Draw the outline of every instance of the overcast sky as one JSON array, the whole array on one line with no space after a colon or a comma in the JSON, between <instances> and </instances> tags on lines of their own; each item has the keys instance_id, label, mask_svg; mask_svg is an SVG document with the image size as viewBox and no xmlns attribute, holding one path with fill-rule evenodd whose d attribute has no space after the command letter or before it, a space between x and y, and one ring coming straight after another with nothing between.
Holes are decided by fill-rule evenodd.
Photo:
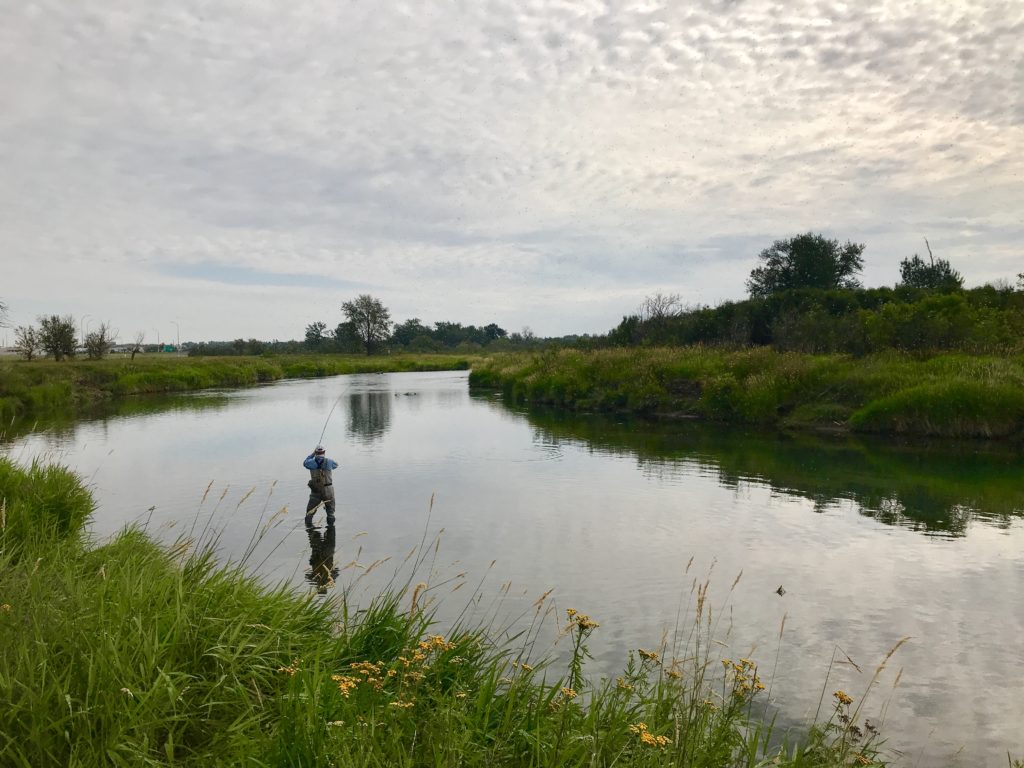
<instances>
[{"instance_id":1,"label":"overcast sky","mask_svg":"<svg viewBox=\"0 0 1024 768\"><path fill-rule=\"evenodd\" d=\"M382 299L394 317L531 328L540 335L607 331L652 292L679 292L686 302L714 303L744 296L744 279L770 241L808 230L866 243L864 283L893 284L900 259L924 250L923 236L976 285L1024 270L1024 0L858 2L730 0L694 2L506 2L501 0L389 2L250 0L143 2L136 0L0 0L0 292L17 324L51 312L108 320L126 337L139 330L188 339L299 338L310 321L340 322L340 302L365 291Z\"/></svg>"}]
</instances>

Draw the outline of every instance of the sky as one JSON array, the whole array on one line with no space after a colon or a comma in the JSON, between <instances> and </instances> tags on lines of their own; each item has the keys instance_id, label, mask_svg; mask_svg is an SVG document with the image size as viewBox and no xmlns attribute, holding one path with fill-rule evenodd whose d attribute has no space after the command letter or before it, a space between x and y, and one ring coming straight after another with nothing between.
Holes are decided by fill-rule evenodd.
<instances>
[{"instance_id":1,"label":"sky","mask_svg":"<svg viewBox=\"0 0 1024 768\"><path fill-rule=\"evenodd\" d=\"M925 251L924 238L973 285L1015 276L1024 263L1024 0L881 2L707 0L667 2L454 0L380 3L343 0L182 0L160 3L132 0L0 0L0 292L13 324L27 324L43 313L72 314L83 327L107 320L126 339L143 330L149 340L300 339L307 323L343 321L340 304L364 292L380 298L394 318L529 327L539 335L607 332L652 293L678 293L688 305L742 299L747 275L771 241L810 231L865 244L865 285L894 284L900 260Z\"/></svg>"}]
</instances>

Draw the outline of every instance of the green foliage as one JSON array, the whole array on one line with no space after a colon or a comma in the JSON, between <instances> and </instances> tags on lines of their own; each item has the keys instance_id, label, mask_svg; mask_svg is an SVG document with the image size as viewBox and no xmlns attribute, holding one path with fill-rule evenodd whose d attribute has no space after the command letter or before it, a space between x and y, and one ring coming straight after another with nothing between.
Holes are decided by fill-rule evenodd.
<instances>
[{"instance_id":1,"label":"green foliage","mask_svg":"<svg viewBox=\"0 0 1024 768\"><path fill-rule=\"evenodd\" d=\"M974 353L1009 353L1024 351L1024 293L989 287L943 293L904 286L896 289L830 290L805 289L784 291L741 302L727 302L715 308L697 308L652 322L644 322L637 316L626 317L606 338L612 346L644 346L710 344L729 347L770 345L779 350L817 353L840 352L860 355L892 349L920 352L963 351Z\"/></svg>"},{"instance_id":2,"label":"green foliage","mask_svg":"<svg viewBox=\"0 0 1024 768\"><path fill-rule=\"evenodd\" d=\"M500 389L514 401L562 406L571 409L701 416L712 420L804 428L846 429L967 437L1024 437L1024 422L1016 417L1024 388L1024 357L1007 358L942 355L923 361L890 352L859 358L781 353L765 348L732 351L694 347L687 348L617 349L586 352L571 350L495 355L475 364L469 380L472 387Z\"/></svg>"},{"instance_id":3,"label":"green foliage","mask_svg":"<svg viewBox=\"0 0 1024 768\"><path fill-rule=\"evenodd\" d=\"M928 290L953 291L962 289L964 281L962 275L952 267L949 261L941 259L926 262L916 254L910 259L905 259L900 262L901 285L912 288Z\"/></svg>"},{"instance_id":4,"label":"green foliage","mask_svg":"<svg viewBox=\"0 0 1024 768\"><path fill-rule=\"evenodd\" d=\"M341 308L356 335L364 346L367 355L371 354L374 348L384 342L389 337L391 327L390 314L381 301L367 294L361 294L356 299L343 303Z\"/></svg>"},{"instance_id":5,"label":"green foliage","mask_svg":"<svg viewBox=\"0 0 1024 768\"><path fill-rule=\"evenodd\" d=\"M836 240L830 240L819 234L808 232L788 239L775 241L772 246L761 251L758 257L764 264L752 271L747 283L748 292L754 297L762 297L782 291L805 288L830 289L849 289L861 287L855 276L862 270L864 245L848 242L843 246Z\"/></svg>"},{"instance_id":6,"label":"green foliage","mask_svg":"<svg viewBox=\"0 0 1024 768\"><path fill-rule=\"evenodd\" d=\"M77 535L93 508L92 498L77 476L68 469L55 465L44 465L34 460L28 467L20 467L7 458L0 457L0 551L12 558L19 558L24 551L34 552L47 541Z\"/></svg>"},{"instance_id":7,"label":"green foliage","mask_svg":"<svg viewBox=\"0 0 1024 768\"><path fill-rule=\"evenodd\" d=\"M306 326L305 333L305 344L309 349L318 350L323 346L326 338L324 333L326 329L326 323L320 321L316 321Z\"/></svg>"},{"instance_id":8,"label":"green foliage","mask_svg":"<svg viewBox=\"0 0 1024 768\"><path fill-rule=\"evenodd\" d=\"M76 330L74 319L70 316L51 315L39 318L39 334L41 347L57 361L75 356Z\"/></svg>"},{"instance_id":9,"label":"green foliage","mask_svg":"<svg viewBox=\"0 0 1024 768\"><path fill-rule=\"evenodd\" d=\"M134 360L110 359L99 361L79 361L58 365L51 361L0 363L0 412L8 419L63 411L68 412L114 396L190 391L214 387L248 386L285 378L303 378L355 373L428 370L465 370L470 366L467 356L447 355L395 355L379 357L306 356L205 358L147 355Z\"/></svg>"}]
</instances>

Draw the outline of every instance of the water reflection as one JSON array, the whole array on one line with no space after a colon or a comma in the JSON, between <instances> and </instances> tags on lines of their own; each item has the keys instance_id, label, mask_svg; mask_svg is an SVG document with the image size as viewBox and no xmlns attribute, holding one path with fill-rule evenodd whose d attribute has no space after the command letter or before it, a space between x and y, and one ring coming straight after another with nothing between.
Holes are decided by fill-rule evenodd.
<instances>
[{"instance_id":1,"label":"water reflection","mask_svg":"<svg viewBox=\"0 0 1024 768\"><path fill-rule=\"evenodd\" d=\"M365 391L351 393L348 398L348 411L347 431L350 436L359 442L369 444L381 439L391 426L392 393L388 391Z\"/></svg>"},{"instance_id":2,"label":"water reflection","mask_svg":"<svg viewBox=\"0 0 1024 768\"><path fill-rule=\"evenodd\" d=\"M539 447L563 440L583 444L591 450L634 456L643 471L661 478L699 474L714 476L722 486L736 490L750 481L768 484L774 492L811 500L819 513L839 503L853 501L861 514L881 522L933 534L964 536L972 520L1008 529L1014 518L1024 515L1024 460L1007 447L983 443L897 444L870 439L798 436L731 429L699 423L668 424L594 416L576 416L541 410L523 412L535 430L534 441Z\"/></svg>"},{"instance_id":3,"label":"water reflection","mask_svg":"<svg viewBox=\"0 0 1024 768\"><path fill-rule=\"evenodd\" d=\"M305 575L306 582L313 586L319 594L325 594L329 588L333 587L339 571L335 563L334 557L336 546L336 529L334 524L328 524L324 530L307 523L306 528L310 549L309 569Z\"/></svg>"}]
</instances>

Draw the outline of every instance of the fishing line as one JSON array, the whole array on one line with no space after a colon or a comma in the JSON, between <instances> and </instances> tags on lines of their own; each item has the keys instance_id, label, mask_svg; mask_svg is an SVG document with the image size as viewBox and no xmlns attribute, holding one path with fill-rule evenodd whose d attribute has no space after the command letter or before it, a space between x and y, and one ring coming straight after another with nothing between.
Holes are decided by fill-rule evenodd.
<instances>
[{"instance_id":1,"label":"fishing line","mask_svg":"<svg viewBox=\"0 0 1024 768\"><path fill-rule=\"evenodd\" d=\"M342 397L352 385L351 381L339 394L335 399L334 403L331 408L325 421L319 440L317 441L317 445L322 445L323 440L327 427L334 412Z\"/></svg>"}]
</instances>

